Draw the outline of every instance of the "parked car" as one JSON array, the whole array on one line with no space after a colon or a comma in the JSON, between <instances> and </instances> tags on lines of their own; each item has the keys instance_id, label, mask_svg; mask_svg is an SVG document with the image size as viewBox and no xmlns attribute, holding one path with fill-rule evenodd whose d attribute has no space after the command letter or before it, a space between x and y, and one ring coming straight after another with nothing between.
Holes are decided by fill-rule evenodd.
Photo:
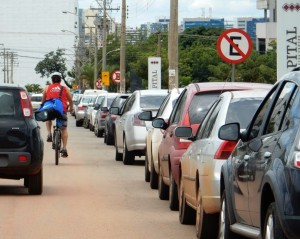
<instances>
[{"instance_id":1,"label":"parked car","mask_svg":"<svg viewBox=\"0 0 300 239\"><path fill-rule=\"evenodd\" d=\"M188 127L177 127L174 134L178 137L191 140L192 142L180 160L179 169L179 216L180 222L184 224L193 222L196 217L196 230L197 238L218 238L218 230L220 217L221 205L220 178L221 166L229 157L237 142L235 141L226 141L218 138L218 131L220 127L226 123L238 122L242 129L246 129L251 120L262 101L270 90L248 90L240 91L226 92L220 95L218 99L209 110L196 134L192 136L192 128Z\"/></svg>"},{"instance_id":2,"label":"parked car","mask_svg":"<svg viewBox=\"0 0 300 239\"><path fill-rule=\"evenodd\" d=\"M107 114L105 118L105 121L104 126L105 124L104 131L104 142L108 145L114 145L115 143L115 138L114 140L115 132L115 121L118 116L116 115L111 114L109 108L107 108ZM116 107L122 109L123 106L126 101L130 95L131 94L118 94L114 99L110 106L111 107ZM105 111L104 108L103 111ZM96 135L96 130L95 133Z\"/></svg>"},{"instance_id":3,"label":"parked car","mask_svg":"<svg viewBox=\"0 0 300 239\"><path fill-rule=\"evenodd\" d=\"M40 106L42 102L42 100L43 94L41 93L37 94L32 94L30 98L31 104L34 111L37 110Z\"/></svg>"},{"instance_id":4,"label":"parked car","mask_svg":"<svg viewBox=\"0 0 300 239\"><path fill-rule=\"evenodd\" d=\"M158 149L163 137L163 131L158 128L149 127L148 129L146 143L145 169L145 181L150 182L150 186L153 190L158 188ZM171 112L181 92L182 92L183 88L175 88L170 91L168 95L164 100L159 109L156 116L152 117L152 111L145 111L139 114L139 119L147 121L151 121L155 118L162 118L167 121L170 116Z\"/></svg>"},{"instance_id":5,"label":"parked car","mask_svg":"<svg viewBox=\"0 0 300 239\"><path fill-rule=\"evenodd\" d=\"M93 122L92 126L90 129L94 132L97 137L102 137L105 129L105 119L108 113L110 107L113 101L116 97L119 94L117 93L108 93L104 95L103 101L99 104L97 106L94 110L92 114L92 116L90 122Z\"/></svg>"},{"instance_id":6,"label":"parked car","mask_svg":"<svg viewBox=\"0 0 300 239\"><path fill-rule=\"evenodd\" d=\"M75 116L75 112L78 105L80 101L80 98L81 100L83 94L75 93L77 94L73 94L72 98L73 104L73 109L71 113L72 116Z\"/></svg>"},{"instance_id":7,"label":"parked car","mask_svg":"<svg viewBox=\"0 0 300 239\"><path fill-rule=\"evenodd\" d=\"M232 123L222 126L219 131L219 136L221 140L235 141L240 139L228 160L221 168L221 191L222 195L220 234L223 238L239 238L243 236L254 238L299 238L300 232L300 190L299 185L300 173L299 164L300 147L299 143L300 133L299 121L300 117L300 71L294 71L282 77L268 94L264 100L245 131L239 132L242 127L239 123Z\"/></svg>"},{"instance_id":8,"label":"parked car","mask_svg":"<svg viewBox=\"0 0 300 239\"><path fill-rule=\"evenodd\" d=\"M90 102L93 102L97 96L98 95L83 95L79 103L75 109L75 112L76 126L79 127L83 125L83 121L85 113L85 111L86 107L90 104L93 104Z\"/></svg>"},{"instance_id":9,"label":"parked car","mask_svg":"<svg viewBox=\"0 0 300 239\"><path fill-rule=\"evenodd\" d=\"M222 92L227 91L260 88L270 89L268 84L243 83L233 82L212 82L210 83L192 83L185 87L172 111L170 118L167 122L163 119L159 118L153 120L153 126L165 130L162 141L159 147L158 153L159 163L159 179L158 186L159 198L163 200L169 200L169 205L171 210L178 210L178 188L177 188L179 181L179 160L190 144L190 141L176 137L174 133L176 127L181 126L190 126L194 135L196 133L210 107Z\"/></svg>"},{"instance_id":10,"label":"parked car","mask_svg":"<svg viewBox=\"0 0 300 239\"><path fill-rule=\"evenodd\" d=\"M0 178L19 180L24 178L24 186L28 188L29 194L37 195L42 194L43 188L43 162L44 146L40 131L40 127L34 117L33 110L28 93L25 88L18 85L8 84L0 84L0 130L1 134L0 141L0 155L1 161L0 174Z\"/></svg>"},{"instance_id":11,"label":"parked car","mask_svg":"<svg viewBox=\"0 0 300 239\"><path fill-rule=\"evenodd\" d=\"M89 104L86 108L85 111L85 113L83 121L83 126L84 128L88 128L92 131L94 131L94 120L96 112L97 111L104 100L107 94L108 93L99 93L95 99L91 102ZM96 106L96 110L95 108Z\"/></svg>"},{"instance_id":12,"label":"parked car","mask_svg":"<svg viewBox=\"0 0 300 239\"><path fill-rule=\"evenodd\" d=\"M140 120L138 117L139 113L143 111L152 111L153 115L155 115L164 99L167 96L168 92L167 90L138 90L133 92L124 105L124 109L121 115L120 114L119 108L112 108L111 114L120 115L120 116L115 122L115 139L116 157L115 157L117 161L122 159L125 165L133 164L135 160L135 156L144 156L145 154L147 126L150 126L150 122Z\"/></svg>"}]
</instances>

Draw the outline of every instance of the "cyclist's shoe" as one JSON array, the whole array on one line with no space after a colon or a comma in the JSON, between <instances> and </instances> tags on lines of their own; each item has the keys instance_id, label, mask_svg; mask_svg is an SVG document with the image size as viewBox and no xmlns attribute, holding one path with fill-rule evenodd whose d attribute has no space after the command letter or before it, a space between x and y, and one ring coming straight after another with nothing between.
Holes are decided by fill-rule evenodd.
<instances>
[{"instance_id":1,"label":"cyclist's shoe","mask_svg":"<svg viewBox=\"0 0 300 239\"><path fill-rule=\"evenodd\" d=\"M66 157L64 158L68 157L68 154L66 149L63 149L59 152L61 152L61 157Z\"/></svg>"},{"instance_id":2,"label":"cyclist's shoe","mask_svg":"<svg viewBox=\"0 0 300 239\"><path fill-rule=\"evenodd\" d=\"M48 134L47 138L47 142L52 142L52 134Z\"/></svg>"}]
</instances>

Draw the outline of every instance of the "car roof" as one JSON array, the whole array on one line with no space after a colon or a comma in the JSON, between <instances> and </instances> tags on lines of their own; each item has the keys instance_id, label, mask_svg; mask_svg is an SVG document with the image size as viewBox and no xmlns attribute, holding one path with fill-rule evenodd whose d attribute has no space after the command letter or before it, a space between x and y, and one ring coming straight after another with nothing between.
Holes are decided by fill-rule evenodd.
<instances>
[{"instance_id":1,"label":"car roof","mask_svg":"<svg viewBox=\"0 0 300 239\"><path fill-rule=\"evenodd\" d=\"M248 90L228 91L223 93L222 95L226 95L229 94L233 97L232 98L238 99L239 98L252 98L250 97L257 98L264 98L267 94L270 91L266 89L255 89L253 90Z\"/></svg>"},{"instance_id":2,"label":"car roof","mask_svg":"<svg viewBox=\"0 0 300 239\"><path fill-rule=\"evenodd\" d=\"M292 71L284 75L276 82L277 84L284 80L289 80L294 82L298 85L300 85L300 67L295 68L293 71Z\"/></svg>"}]
</instances>

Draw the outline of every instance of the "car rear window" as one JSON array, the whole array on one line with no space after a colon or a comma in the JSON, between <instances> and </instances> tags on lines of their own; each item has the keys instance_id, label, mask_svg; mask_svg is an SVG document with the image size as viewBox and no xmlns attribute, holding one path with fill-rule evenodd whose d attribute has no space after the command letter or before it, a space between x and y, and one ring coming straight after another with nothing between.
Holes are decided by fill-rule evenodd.
<instances>
[{"instance_id":1,"label":"car rear window","mask_svg":"<svg viewBox=\"0 0 300 239\"><path fill-rule=\"evenodd\" d=\"M141 96L140 103L140 107L143 108L151 108L158 109L167 95L143 95L145 96Z\"/></svg>"},{"instance_id":2,"label":"car rear window","mask_svg":"<svg viewBox=\"0 0 300 239\"><path fill-rule=\"evenodd\" d=\"M129 96L120 96L122 97L115 98L115 99L112 104L111 107L121 107Z\"/></svg>"},{"instance_id":3,"label":"car rear window","mask_svg":"<svg viewBox=\"0 0 300 239\"><path fill-rule=\"evenodd\" d=\"M238 122L240 125L241 129L246 129L250 121L253 117L255 113L260 105L263 99L264 98L241 98L239 99L233 99L230 104L228 110L226 118L226 124L229 123Z\"/></svg>"},{"instance_id":4,"label":"car rear window","mask_svg":"<svg viewBox=\"0 0 300 239\"><path fill-rule=\"evenodd\" d=\"M214 92L212 93L203 93L194 95L194 96L189 107L188 112L190 120L190 124L198 124L202 122L205 116L212 105L216 99L217 99L221 92Z\"/></svg>"},{"instance_id":5,"label":"car rear window","mask_svg":"<svg viewBox=\"0 0 300 239\"><path fill-rule=\"evenodd\" d=\"M37 102L41 102L42 100L42 96L32 96L31 99L31 101Z\"/></svg>"},{"instance_id":6,"label":"car rear window","mask_svg":"<svg viewBox=\"0 0 300 239\"><path fill-rule=\"evenodd\" d=\"M6 91L0 90L0 116L14 116L16 111L16 109L13 92L11 91Z\"/></svg>"}]
</instances>

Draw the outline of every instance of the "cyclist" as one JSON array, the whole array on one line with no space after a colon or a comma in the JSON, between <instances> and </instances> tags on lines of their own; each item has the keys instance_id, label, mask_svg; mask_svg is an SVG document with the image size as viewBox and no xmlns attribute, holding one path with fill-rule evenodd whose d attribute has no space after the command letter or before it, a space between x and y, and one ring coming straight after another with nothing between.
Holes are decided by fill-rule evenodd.
<instances>
[{"instance_id":1,"label":"cyclist","mask_svg":"<svg viewBox=\"0 0 300 239\"><path fill-rule=\"evenodd\" d=\"M62 134L62 142L63 146L61 152L61 156L64 157L68 157L68 153L66 148L68 139L67 122L67 112L71 112L73 108L73 104L72 99L70 92L67 88L67 87L61 85L61 82L62 76L59 72L55 72L51 74L52 84L45 87L43 94L42 103L46 100L48 100L54 98L58 98L60 97L63 103L63 108L64 114L62 118L63 119L58 122L62 122L58 125L61 130ZM47 141L48 142L52 142L52 135L51 131L52 127L52 121L46 121L46 127L48 132ZM68 106L68 102L69 104L69 109Z\"/></svg>"}]
</instances>

